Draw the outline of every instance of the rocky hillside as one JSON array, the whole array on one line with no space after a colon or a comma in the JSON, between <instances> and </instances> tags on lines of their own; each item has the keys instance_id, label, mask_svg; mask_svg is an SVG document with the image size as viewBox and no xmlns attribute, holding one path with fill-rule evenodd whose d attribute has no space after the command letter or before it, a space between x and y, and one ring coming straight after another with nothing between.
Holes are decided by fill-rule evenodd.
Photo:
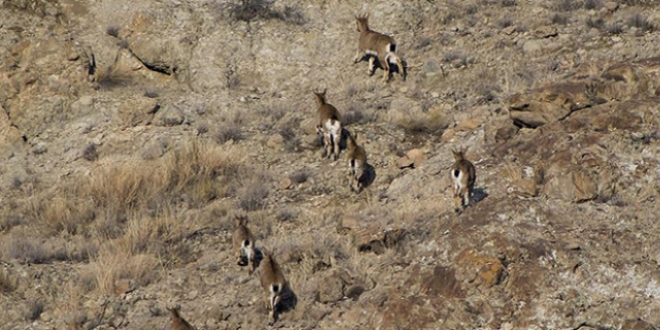
<instances>
[{"instance_id":1,"label":"rocky hillside","mask_svg":"<svg viewBox=\"0 0 660 330\"><path fill-rule=\"evenodd\" d=\"M262 329L267 327L266 295L256 274L237 264L231 239L236 215L247 216L259 250L273 252L289 283L274 329L660 329L660 227L656 223L660 149L660 12L655 1L633 0L468 0L318 1L280 0L190 1L0 0L0 243L0 329L168 329L171 320L166 308L179 305L182 316L198 329ZM339 108L346 131L357 134L369 157L362 193L349 190L345 151L337 162L323 158L314 126L316 109L312 91L327 88L329 102ZM369 76L366 61L353 65L357 42L355 15L368 12L372 29L395 36L408 78L394 74L389 84L380 83L381 71ZM478 173L472 205L460 214L454 213L449 169L454 161L451 150L465 148Z\"/></svg>"}]
</instances>

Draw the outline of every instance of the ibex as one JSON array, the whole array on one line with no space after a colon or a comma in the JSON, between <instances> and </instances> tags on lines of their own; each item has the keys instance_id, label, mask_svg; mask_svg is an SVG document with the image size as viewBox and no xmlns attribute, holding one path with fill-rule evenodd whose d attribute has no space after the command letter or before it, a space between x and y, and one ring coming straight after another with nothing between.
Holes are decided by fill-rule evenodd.
<instances>
[{"instance_id":1,"label":"ibex","mask_svg":"<svg viewBox=\"0 0 660 330\"><path fill-rule=\"evenodd\" d=\"M456 162L451 166L451 175L454 186L454 201L455 211L457 214L470 204L470 197L472 194L476 178L476 171L474 165L464 157L467 150L467 148L458 151L452 150Z\"/></svg>"},{"instance_id":2,"label":"ibex","mask_svg":"<svg viewBox=\"0 0 660 330\"><path fill-rule=\"evenodd\" d=\"M255 257L255 243L253 234L247 226L248 218L244 216L235 216L236 226L232 238L234 248L236 252L237 260L237 264L244 265L243 260L245 257L247 260L247 264L251 266L249 273L252 274L256 266Z\"/></svg>"},{"instance_id":3,"label":"ibex","mask_svg":"<svg viewBox=\"0 0 660 330\"><path fill-rule=\"evenodd\" d=\"M360 32L359 39L358 49L354 59L354 63L358 63L365 55L369 55L369 75L373 75L375 70L374 63L374 56L376 56L384 70L382 82L388 82L390 78L390 63L394 63L397 67L399 72L405 81L404 68L401 59L395 54L396 50L396 43L392 37L387 35L370 30L368 23L368 15L364 15L355 17L357 21L357 31Z\"/></svg>"},{"instance_id":4,"label":"ibex","mask_svg":"<svg viewBox=\"0 0 660 330\"><path fill-rule=\"evenodd\" d=\"M172 308L166 307L168 311L169 311L171 315L171 319L170 330L195 330L195 328L187 321L182 317L180 316L179 312L180 306L176 306Z\"/></svg>"},{"instance_id":5,"label":"ibex","mask_svg":"<svg viewBox=\"0 0 660 330\"><path fill-rule=\"evenodd\" d=\"M357 137L357 133L353 134L348 134L346 144L349 172L349 183L351 190L360 193L363 187L360 181L367 163L366 153L363 147L358 145L356 141Z\"/></svg>"},{"instance_id":6,"label":"ibex","mask_svg":"<svg viewBox=\"0 0 660 330\"><path fill-rule=\"evenodd\" d=\"M283 291L286 287L286 280L280 267L274 258L271 252L264 251L264 256L260 266L260 281L263 288L269 296L268 297L267 305L269 310L268 324L271 326L275 323L277 308L281 300Z\"/></svg>"},{"instance_id":7,"label":"ibex","mask_svg":"<svg viewBox=\"0 0 660 330\"><path fill-rule=\"evenodd\" d=\"M332 105L326 102L326 93L327 89L321 92L314 92L315 100L318 107L317 112L318 119L316 127L317 133L323 137L324 157L328 157L333 156L334 160L337 160L339 153L339 145L341 137L342 127L340 120L341 118L339 111Z\"/></svg>"}]
</instances>

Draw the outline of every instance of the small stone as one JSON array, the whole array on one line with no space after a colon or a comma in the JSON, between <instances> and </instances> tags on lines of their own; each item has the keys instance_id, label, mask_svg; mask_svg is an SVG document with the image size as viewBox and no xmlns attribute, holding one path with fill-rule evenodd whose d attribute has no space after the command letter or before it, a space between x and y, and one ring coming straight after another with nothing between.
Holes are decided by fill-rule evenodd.
<instances>
[{"instance_id":1,"label":"small stone","mask_svg":"<svg viewBox=\"0 0 660 330\"><path fill-rule=\"evenodd\" d=\"M419 168L419 167L422 163L424 159L424 155L421 149L411 149L406 153L406 157L412 160L414 168Z\"/></svg>"},{"instance_id":2,"label":"small stone","mask_svg":"<svg viewBox=\"0 0 660 330\"><path fill-rule=\"evenodd\" d=\"M293 184L292 180L288 177L286 177L282 179L279 184L279 189L282 190L286 190L292 188Z\"/></svg>"},{"instance_id":3,"label":"small stone","mask_svg":"<svg viewBox=\"0 0 660 330\"><path fill-rule=\"evenodd\" d=\"M396 160L397 167L401 169L413 166L414 165L414 161L410 159L410 158L406 156L402 156Z\"/></svg>"},{"instance_id":4,"label":"small stone","mask_svg":"<svg viewBox=\"0 0 660 330\"><path fill-rule=\"evenodd\" d=\"M114 292L119 295L128 293L134 291L136 287L136 282L132 279L121 279L115 282L115 288Z\"/></svg>"},{"instance_id":5,"label":"small stone","mask_svg":"<svg viewBox=\"0 0 660 330\"><path fill-rule=\"evenodd\" d=\"M48 149L45 143L41 142L38 142L33 148L33 150L32 150L35 155L40 155L45 153L49 150Z\"/></svg>"},{"instance_id":6,"label":"small stone","mask_svg":"<svg viewBox=\"0 0 660 330\"><path fill-rule=\"evenodd\" d=\"M266 144L269 148L273 149L278 150L282 148L284 144L284 137L280 134L274 134L269 137L269 138Z\"/></svg>"},{"instance_id":7,"label":"small stone","mask_svg":"<svg viewBox=\"0 0 660 330\"><path fill-rule=\"evenodd\" d=\"M185 118L183 113L178 107L171 105L166 105L163 109L158 112L156 116L159 117L155 121L156 125L161 126L177 126L183 124Z\"/></svg>"},{"instance_id":8,"label":"small stone","mask_svg":"<svg viewBox=\"0 0 660 330\"><path fill-rule=\"evenodd\" d=\"M458 131L472 131L478 128L481 124L481 122L477 119L473 118L462 121L457 126L456 124L455 130Z\"/></svg>"},{"instance_id":9,"label":"small stone","mask_svg":"<svg viewBox=\"0 0 660 330\"><path fill-rule=\"evenodd\" d=\"M510 35L514 33L516 31L517 27L516 25L511 25L513 26L509 26L503 29L502 32L508 35Z\"/></svg>"},{"instance_id":10,"label":"small stone","mask_svg":"<svg viewBox=\"0 0 660 330\"><path fill-rule=\"evenodd\" d=\"M116 315L110 319L109 324L114 328L118 329L123 324L125 319L124 317L120 315Z\"/></svg>"},{"instance_id":11,"label":"small stone","mask_svg":"<svg viewBox=\"0 0 660 330\"><path fill-rule=\"evenodd\" d=\"M547 38L557 36L558 33L556 27L548 25L544 26L542 26L538 28L534 31L535 35L542 38Z\"/></svg>"},{"instance_id":12,"label":"small stone","mask_svg":"<svg viewBox=\"0 0 660 330\"><path fill-rule=\"evenodd\" d=\"M617 2L613 1L609 1L604 4L604 8L605 8L611 12L613 12L617 10L619 8L619 4Z\"/></svg>"}]
</instances>

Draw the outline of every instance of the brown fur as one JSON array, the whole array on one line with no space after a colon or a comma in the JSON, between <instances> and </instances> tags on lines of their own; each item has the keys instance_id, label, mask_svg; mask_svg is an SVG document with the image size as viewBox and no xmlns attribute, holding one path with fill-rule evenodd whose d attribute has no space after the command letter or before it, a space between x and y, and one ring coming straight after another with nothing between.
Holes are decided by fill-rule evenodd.
<instances>
[{"instance_id":1,"label":"brown fur","mask_svg":"<svg viewBox=\"0 0 660 330\"><path fill-rule=\"evenodd\" d=\"M179 306L172 308L167 308L171 315L171 319L170 330L195 330L195 328L179 314Z\"/></svg>"},{"instance_id":2,"label":"brown fur","mask_svg":"<svg viewBox=\"0 0 660 330\"><path fill-rule=\"evenodd\" d=\"M473 164L465 158L466 149L458 151L452 150L456 162L452 165L450 174L454 185L454 200L455 212L459 213L470 204L470 198L473 192L474 186L476 179L476 170Z\"/></svg>"},{"instance_id":3,"label":"brown fur","mask_svg":"<svg viewBox=\"0 0 660 330\"><path fill-rule=\"evenodd\" d=\"M276 320L276 315L277 307L281 299L283 290L286 288L287 283L283 273L279 265L274 258L271 253L264 252L264 256L260 266L261 271L260 274L260 281L263 288L268 295L267 304L269 311L269 325L273 325Z\"/></svg>"},{"instance_id":4,"label":"brown fur","mask_svg":"<svg viewBox=\"0 0 660 330\"><path fill-rule=\"evenodd\" d=\"M358 49L354 59L354 63L358 63L368 51L375 52L380 64L384 67L384 72L382 81L387 82L390 78L390 68L389 59L393 60L396 64L399 72L405 81L404 67L401 60L396 54L396 41L390 36L371 30L368 24L368 15L355 17L357 22L357 30L360 34L359 38ZM374 60L372 56L369 59L369 75L374 74Z\"/></svg>"},{"instance_id":5,"label":"brown fur","mask_svg":"<svg viewBox=\"0 0 660 330\"><path fill-rule=\"evenodd\" d=\"M232 237L233 247L236 252L237 264L242 265L244 255L247 259L248 265L251 266L249 273L252 274L256 267L255 258L256 253L255 250L255 242L253 234L247 226L248 221L247 217L243 217L235 216L236 228L233 233ZM244 246L245 241L249 242L249 246Z\"/></svg>"},{"instance_id":6,"label":"brown fur","mask_svg":"<svg viewBox=\"0 0 660 330\"><path fill-rule=\"evenodd\" d=\"M349 183L351 190L359 193L363 188L362 184L360 181L367 163L367 158L365 150L363 147L358 145L356 141L357 133L354 135L356 136L348 135L346 145L349 170Z\"/></svg>"},{"instance_id":7,"label":"brown fur","mask_svg":"<svg viewBox=\"0 0 660 330\"><path fill-rule=\"evenodd\" d=\"M339 155L339 145L341 137L341 115L337 109L326 101L326 90L319 92L314 92L315 101L317 105L317 123L316 128L318 134L322 135L323 139L324 153L324 157L328 157L333 156L334 160L337 160ZM327 127L330 126L336 128L335 132Z\"/></svg>"}]
</instances>

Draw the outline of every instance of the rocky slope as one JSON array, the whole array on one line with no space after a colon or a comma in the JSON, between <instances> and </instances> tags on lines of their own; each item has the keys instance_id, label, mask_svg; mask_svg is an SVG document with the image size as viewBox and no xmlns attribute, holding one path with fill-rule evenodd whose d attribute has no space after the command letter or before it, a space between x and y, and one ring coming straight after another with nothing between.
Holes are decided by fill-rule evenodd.
<instances>
[{"instance_id":1,"label":"rocky slope","mask_svg":"<svg viewBox=\"0 0 660 330\"><path fill-rule=\"evenodd\" d=\"M660 327L658 269L660 254L657 223L658 127L660 13L651 1L389 1L180 1L1 0L0 6L0 215L0 329L165 329L170 322L166 307L180 305L182 315L198 329L266 329L265 296L257 277L236 264L231 245L234 214L247 214L259 248L274 252L291 284L276 329L649 329ZM315 131L312 89L327 88L329 101L340 109L347 130L357 133L368 154L367 188L359 196L350 191L344 157L335 162L322 158ZM380 71L369 77L366 63L352 64L357 38L354 15L367 12L373 29L393 35L407 67L407 81L395 75L388 85L380 84ZM465 147L477 170L476 203L459 215L453 212L448 170L452 163L451 149Z\"/></svg>"}]
</instances>

